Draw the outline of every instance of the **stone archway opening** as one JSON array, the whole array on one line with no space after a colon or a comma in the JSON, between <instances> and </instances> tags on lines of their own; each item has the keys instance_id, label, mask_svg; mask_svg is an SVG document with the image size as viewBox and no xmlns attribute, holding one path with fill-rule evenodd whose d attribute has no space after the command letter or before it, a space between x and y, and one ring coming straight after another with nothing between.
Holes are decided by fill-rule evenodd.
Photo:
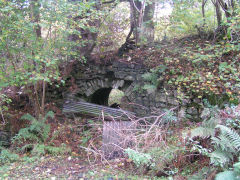
<instances>
[{"instance_id":1,"label":"stone archway opening","mask_svg":"<svg viewBox=\"0 0 240 180\"><path fill-rule=\"evenodd\" d=\"M92 94L90 98L90 102L96 104L101 105L108 106L108 101L110 93L112 89L113 88L103 88L99 89Z\"/></svg>"},{"instance_id":2,"label":"stone archway opening","mask_svg":"<svg viewBox=\"0 0 240 180\"><path fill-rule=\"evenodd\" d=\"M124 97L124 92L118 89L115 89L110 87L108 88L101 88L96 91L90 96L89 101L90 103L94 103L95 104L107 106L115 108L119 108L119 105L120 107L122 97Z\"/></svg>"}]
</instances>

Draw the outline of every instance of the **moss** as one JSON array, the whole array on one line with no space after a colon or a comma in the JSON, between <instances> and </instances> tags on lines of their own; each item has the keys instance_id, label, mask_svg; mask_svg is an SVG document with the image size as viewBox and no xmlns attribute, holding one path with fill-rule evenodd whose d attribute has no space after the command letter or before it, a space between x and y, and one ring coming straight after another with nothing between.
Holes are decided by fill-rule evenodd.
<instances>
[{"instance_id":1,"label":"moss","mask_svg":"<svg viewBox=\"0 0 240 180\"><path fill-rule=\"evenodd\" d=\"M206 98L210 104L214 106L216 105L220 107L221 108L223 108L224 104L225 104L230 101L230 99L228 95L224 94L223 95L209 94L211 95L207 95Z\"/></svg>"}]
</instances>

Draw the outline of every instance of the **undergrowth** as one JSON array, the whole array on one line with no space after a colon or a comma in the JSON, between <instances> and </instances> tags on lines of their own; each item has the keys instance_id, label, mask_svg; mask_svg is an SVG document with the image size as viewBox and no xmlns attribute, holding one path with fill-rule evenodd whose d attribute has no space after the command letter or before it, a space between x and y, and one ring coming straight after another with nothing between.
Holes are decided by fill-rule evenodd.
<instances>
[{"instance_id":1,"label":"undergrowth","mask_svg":"<svg viewBox=\"0 0 240 180\"><path fill-rule=\"evenodd\" d=\"M0 146L0 165L4 165L10 163L16 162L17 161L21 161L31 163L36 162L36 160L45 155L51 155L55 156L67 154L71 152L71 149L67 145L62 143L60 146L56 146L52 141L58 136L59 132L55 130L52 134L50 130L50 125L46 123L46 119L54 117L54 113L50 111L43 117L41 116L37 119L29 114L22 116L21 120L25 120L29 121L29 125L26 127L21 129L12 139L12 145L10 149L5 148ZM25 155L20 157L19 153Z\"/></svg>"},{"instance_id":2,"label":"undergrowth","mask_svg":"<svg viewBox=\"0 0 240 180\"><path fill-rule=\"evenodd\" d=\"M210 138L211 146L207 148L210 150L204 154L210 158L210 163L220 170L225 171L216 175L216 179L220 180L221 179L235 179L239 178L238 170L239 164L236 160L240 153L240 139L238 123L239 119L239 112L238 106L226 106L226 108L222 110L218 109L212 106L213 107L208 107L204 109L203 113L202 113L204 120L201 126L196 128L192 130L192 138L200 137L202 142L203 141ZM234 170L230 170L232 165L234 163Z\"/></svg>"},{"instance_id":3,"label":"undergrowth","mask_svg":"<svg viewBox=\"0 0 240 180\"><path fill-rule=\"evenodd\" d=\"M146 173L161 177L173 177L178 175L182 175L191 179L213 178L216 176L217 180L226 179L239 179L239 163L237 159L240 155L240 140L239 127L240 111L238 106L232 105L226 105L224 109L221 109L217 106L213 106L208 103L205 103L205 107L202 112L201 117L203 120L202 124L193 129L184 137L181 132L171 133L171 136L166 138L167 139L160 144L156 144L146 150L146 148L142 147L144 150L141 151L140 148L136 151L129 149L125 150L128 156L136 166L140 168L142 173ZM168 127L162 124L162 127L169 128L164 132L167 134L174 129L180 131L170 126L169 125L176 121L168 121Z\"/></svg>"},{"instance_id":4,"label":"undergrowth","mask_svg":"<svg viewBox=\"0 0 240 180\"><path fill-rule=\"evenodd\" d=\"M11 151L0 146L0 164L1 166L5 164L14 162L19 160L19 156L15 153L11 152Z\"/></svg>"},{"instance_id":5,"label":"undergrowth","mask_svg":"<svg viewBox=\"0 0 240 180\"><path fill-rule=\"evenodd\" d=\"M29 114L24 115L21 119L24 119L29 121L31 123L27 127L20 129L19 133L15 136L13 137L12 141L14 146L18 152L22 153L27 152L31 152L31 155L36 156L42 156L46 154L56 155L60 155L71 152L70 151L70 149L64 144L58 147L55 146L53 142L54 138L56 138L59 133L59 132L55 131L52 134L50 130L50 125L45 122L49 118L54 118L54 113L50 110L44 117L40 116L39 119L37 119Z\"/></svg>"}]
</instances>

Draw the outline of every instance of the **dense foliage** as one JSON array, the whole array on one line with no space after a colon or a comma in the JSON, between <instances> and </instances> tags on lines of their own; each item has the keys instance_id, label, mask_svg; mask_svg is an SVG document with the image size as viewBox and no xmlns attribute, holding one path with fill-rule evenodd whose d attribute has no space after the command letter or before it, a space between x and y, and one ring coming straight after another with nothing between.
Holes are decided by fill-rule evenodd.
<instances>
[{"instance_id":1,"label":"dense foliage","mask_svg":"<svg viewBox=\"0 0 240 180\"><path fill-rule=\"evenodd\" d=\"M64 85L66 81L74 86L74 78L69 75L73 63L88 63L92 56L108 61L108 53L127 63L141 63L152 69L142 76L146 83L141 87L135 87L135 90L147 91L148 95L159 90L159 86L170 87L176 92L180 106L188 99L197 107L201 116L197 118L198 123L189 120L183 107L181 114L175 112L178 107L171 109L162 109L162 114L138 119L134 133L125 133L123 139L131 139L132 148L122 149L124 157L124 162L117 161L115 167L126 168L129 172L177 179L182 176L192 179L204 178L209 179L239 179L240 173L240 108L239 104L240 92L240 5L238 0L177 0L165 1L141 0L112 1L44 0L0 0L0 133L3 129L12 130L6 126L11 124L13 118L18 129L13 131L11 141L6 137L6 142L2 142L0 137L0 165L23 161L28 163L47 155L69 155L71 151L75 150L71 155L78 156L91 162L96 162L104 159L100 139L103 127L101 123L95 124L89 120L73 118L70 123L70 127L64 132L59 128L56 116L61 116L61 120L67 121L67 117L63 116L59 107L55 107L52 99L47 99L47 87L58 88ZM124 93L115 91L114 97L109 98L109 105L116 103L120 104ZM73 141L74 147L69 148L69 140ZM70 135L74 133L78 138L78 142ZM70 87L68 91L74 91L74 87ZM46 113L51 107L56 113L50 111ZM68 156L67 161L71 161L72 156ZM82 148L86 153L84 158ZM61 140L55 142L56 137ZM8 149L10 141L12 146ZM72 125L77 122L76 126ZM78 151L73 148L77 147Z\"/></svg>"},{"instance_id":2,"label":"dense foliage","mask_svg":"<svg viewBox=\"0 0 240 180\"><path fill-rule=\"evenodd\" d=\"M69 41L69 36L74 33L80 35L76 28L83 27L87 24L83 21L80 21L76 24L73 18L69 17L86 16L86 20L89 15L87 13L93 4L89 3L69 3L63 0L55 1L26 1L0 1L0 24L1 28L0 35L0 52L1 56L0 61L1 72L0 77L0 88L12 86L19 86L25 89L35 109L37 115L44 112L45 91L46 83L50 83L56 80L59 84L65 82L60 76L58 69L59 63L68 60L70 56L72 57L79 55L73 48L75 45L81 46L80 42Z\"/></svg>"}]
</instances>

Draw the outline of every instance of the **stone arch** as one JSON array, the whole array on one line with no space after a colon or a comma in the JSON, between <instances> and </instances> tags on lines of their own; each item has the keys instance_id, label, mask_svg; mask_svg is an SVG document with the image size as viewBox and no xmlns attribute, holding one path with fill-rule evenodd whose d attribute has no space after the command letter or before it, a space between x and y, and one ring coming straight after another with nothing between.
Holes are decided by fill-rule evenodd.
<instances>
[{"instance_id":1,"label":"stone arch","mask_svg":"<svg viewBox=\"0 0 240 180\"><path fill-rule=\"evenodd\" d=\"M108 106L108 103L107 103L109 95L112 89L118 89L122 91L125 95L128 100L129 97L132 93L134 86L135 83L133 81L120 79L105 78L103 79L98 79L86 80L80 84L84 86L79 88L77 92L75 92L69 100L72 101L85 101L96 104Z\"/></svg>"},{"instance_id":2,"label":"stone arch","mask_svg":"<svg viewBox=\"0 0 240 180\"><path fill-rule=\"evenodd\" d=\"M96 90L106 88L112 88L112 89L116 88L120 88L120 89L124 87L125 83L125 81L123 80L113 80L106 78L106 79L102 80L104 79L98 79L87 81L85 82L86 86L84 91L86 96L88 97L95 93Z\"/></svg>"},{"instance_id":3,"label":"stone arch","mask_svg":"<svg viewBox=\"0 0 240 180\"><path fill-rule=\"evenodd\" d=\"M120 107L125 110L131 111L140 114L144 113L150 106L154 106L155 100L154 102L147 96L150 96L141 90L141 88L143 85L143 81L142 75L147 71L140 65L134 64L130 64L123 62L119 62L117 61L110 64L105 65L101 64L92 64L84 65L76 67L77 71L78 72L74 71L75 82L78 88L74 92L66 93L65 100L65 104L74 103L80 101L84 101L97 104L104 105L108 105L106 102L109 96L110 89L118 89L122 91L124 95L121 101ZM100 98L101 94L103 97Z\"/></svg>"}]
</instances>

